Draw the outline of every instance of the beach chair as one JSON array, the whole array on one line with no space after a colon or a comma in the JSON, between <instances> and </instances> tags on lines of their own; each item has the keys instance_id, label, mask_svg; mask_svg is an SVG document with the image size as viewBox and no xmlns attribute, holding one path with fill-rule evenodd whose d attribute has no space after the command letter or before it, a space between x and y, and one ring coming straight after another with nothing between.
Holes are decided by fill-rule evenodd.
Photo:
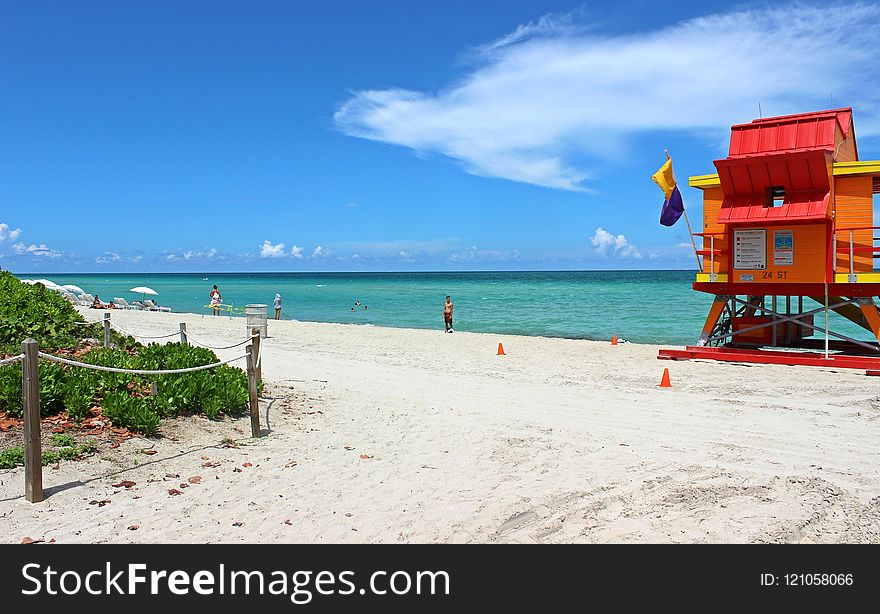
<instances>
[{"instance_id":1,"label":"beach chair","mask_svg":"<svg viewBox=\"0 0 880 614\"><path fill-rule=\"evenodd\" d=\"M146 308L152 311L171 312L171 308L162 306L160 306L151 299L146 299L142 302Z\"/></svg>"},{"instance_id":2,"label":"beach chair","mask_svg":"<svg viewBox=\"0 0 880 614\"><path fill-rule=\"evenodd\" d=\"M83 306L84 304L82 300L77 297L74 293L65 291L61 293L64 299L76 306Z\"/></svg>"},{"instance_id":3,"label":"beach chair","mask_svg":"<svg viewBox=\"0 0 880 614\"><path fill-rule=\"evenodd\" d=\"M113 304L117 306L117 308L132 310L140 310L137 306L129 304L124 298L118 297L113 297Z\"/></svg>"}]
</instances>

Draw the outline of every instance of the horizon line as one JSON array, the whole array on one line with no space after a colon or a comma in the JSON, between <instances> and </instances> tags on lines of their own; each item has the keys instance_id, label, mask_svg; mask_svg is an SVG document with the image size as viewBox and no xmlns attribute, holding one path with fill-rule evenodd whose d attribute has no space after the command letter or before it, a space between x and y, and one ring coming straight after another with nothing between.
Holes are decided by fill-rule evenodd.
<instances>
[{"instance_id":1,"label":"horizon line","mask_svg":"<svg viewBox=\"0 0 880 614\"><path fill-rule=\"evenodd\" d=\"M78 271L70 272L56 271L52 272L42 271L17 273L7 270L14 275L127 275L133 274L160 275L223 275L258 274L365 274L390 273L446 273L450 274L471 273L551 273L574 272L663 272L698 271L693 268L681 268L677 269L520 269L466 270L387 270L365 271L336 270L332 271L173 271L102 271Z\"/></svg>"}]
</instances>

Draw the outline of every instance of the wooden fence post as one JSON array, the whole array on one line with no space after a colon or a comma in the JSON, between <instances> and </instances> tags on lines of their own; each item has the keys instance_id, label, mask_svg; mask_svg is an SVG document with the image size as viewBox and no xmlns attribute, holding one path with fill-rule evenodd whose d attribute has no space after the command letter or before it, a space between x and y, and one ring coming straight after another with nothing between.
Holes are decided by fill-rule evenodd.
<instances>
[{"instance_id":1,"label":"wooden fence post","mask_svg":"<svg viewBox=\"0 0 880 614\"><path fill-rule=\"evenodd\" d=\"M262 364L260 328L251 328L252 341L254 350L256 377L258 382L262 380Z\"/></svg>"},{"instance_id":2,"label":"wooden fence post","mask_svg":"<svg viewBox=\"0 0 880 614\"><path fill-rule=\"evenodd\" d=\"M187 328L185 323L181 322L179 325L180 333L180 343L183 345L188 345L188 341L186 333Z\"/></svg>"},{"instance_id":3,"label":"wooden fence post","mask_svg":"<svg viewBox=\"0 0 880 614\"><path fill-rule=\"evenodd\" d=\"M253 352L253 346L249 344L246 348L247 354L247 370L250 414L252 431L252 437L259 438L260 434L259 399L258 398L256 373L254 364L255 360Z\"/></svg>"},{"instance_id":4,"label":"wooden fence post","mask_svg":"<svg viewBox=\"0 0 880 614\"><path fill-rule=\"evenodd\" d=\"M111 329L110 324L110 319L111 315L108 311L104 315L103 323L104 335L104 347L109 348L111 343L111 339L110 332Z\"/></svg>"},{"instance_id":5,"label":"wooden fence post","mask_svg":"<svg viewBox=\"0 0 880 614\"><path fill-rule=\"evenodd\" d=\"M22 363L22 382L24 431L25 495L26 500L32 503L42 502L44 498L42 483L41 428L40 421L38 344L34 339L28 338L22 344L22 352L24 356Z\"/></svg>"}]
</instances>

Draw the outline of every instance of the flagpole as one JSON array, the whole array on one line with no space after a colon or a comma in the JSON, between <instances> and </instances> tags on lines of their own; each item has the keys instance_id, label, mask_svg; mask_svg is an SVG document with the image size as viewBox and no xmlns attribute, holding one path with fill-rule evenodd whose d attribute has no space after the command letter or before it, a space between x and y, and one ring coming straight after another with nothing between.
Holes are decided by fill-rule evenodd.
<instances>
[{"instance_id":1,"label":"flagpole","mask_svg":"<svg viewBox=\"0 0 880 614\"><path fill-rule=\"evenodd\" d=\"M696 260L697 260L699 272L703 273L703 266L698 254L693 233L682 197L682 211L684 215L688 229L692 244ZM667 159L671 159L668 153L668 150L664 149ZM675 180L674 171L673 167L673 180ZM676 183L677 186L677 180Z\"/></svg>"}]
</instances>

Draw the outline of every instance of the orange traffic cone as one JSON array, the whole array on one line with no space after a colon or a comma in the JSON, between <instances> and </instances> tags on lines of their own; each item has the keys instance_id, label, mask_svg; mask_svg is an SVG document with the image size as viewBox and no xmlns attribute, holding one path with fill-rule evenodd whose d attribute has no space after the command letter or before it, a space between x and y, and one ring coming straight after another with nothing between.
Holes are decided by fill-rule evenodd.
<instances>
[{"instance_id":1,"label":"orange traffic cone","mask_svg":"<svg viewBox=\"0 0 880 614\"><path fill-rule=\"evenodd\" d=\"M502 343L499 342L498 346L497 355L505 355L505 352Z\"/></svg>"},{"instance_id":2,"label":"orange traffic cone","mask_svg":"<svg viewBox=\"0 0 880 614\"><path fill-rule=\"evenodd\" d=\"M664 368L664 370L659 387L664 388L668 388L672 387L670 379L669 372L668 368Z\"/></svg>"},{"instance_id":3,"label":"orange traffic cone","mask_svg":"<svg viewBox=\"0 0 880 614\"><path fill-rule=\"evenodd\" d=\"M615 334L612 338L611 343L611 345L618 345L618 338Z\"/></svg>"}]
</instances>

